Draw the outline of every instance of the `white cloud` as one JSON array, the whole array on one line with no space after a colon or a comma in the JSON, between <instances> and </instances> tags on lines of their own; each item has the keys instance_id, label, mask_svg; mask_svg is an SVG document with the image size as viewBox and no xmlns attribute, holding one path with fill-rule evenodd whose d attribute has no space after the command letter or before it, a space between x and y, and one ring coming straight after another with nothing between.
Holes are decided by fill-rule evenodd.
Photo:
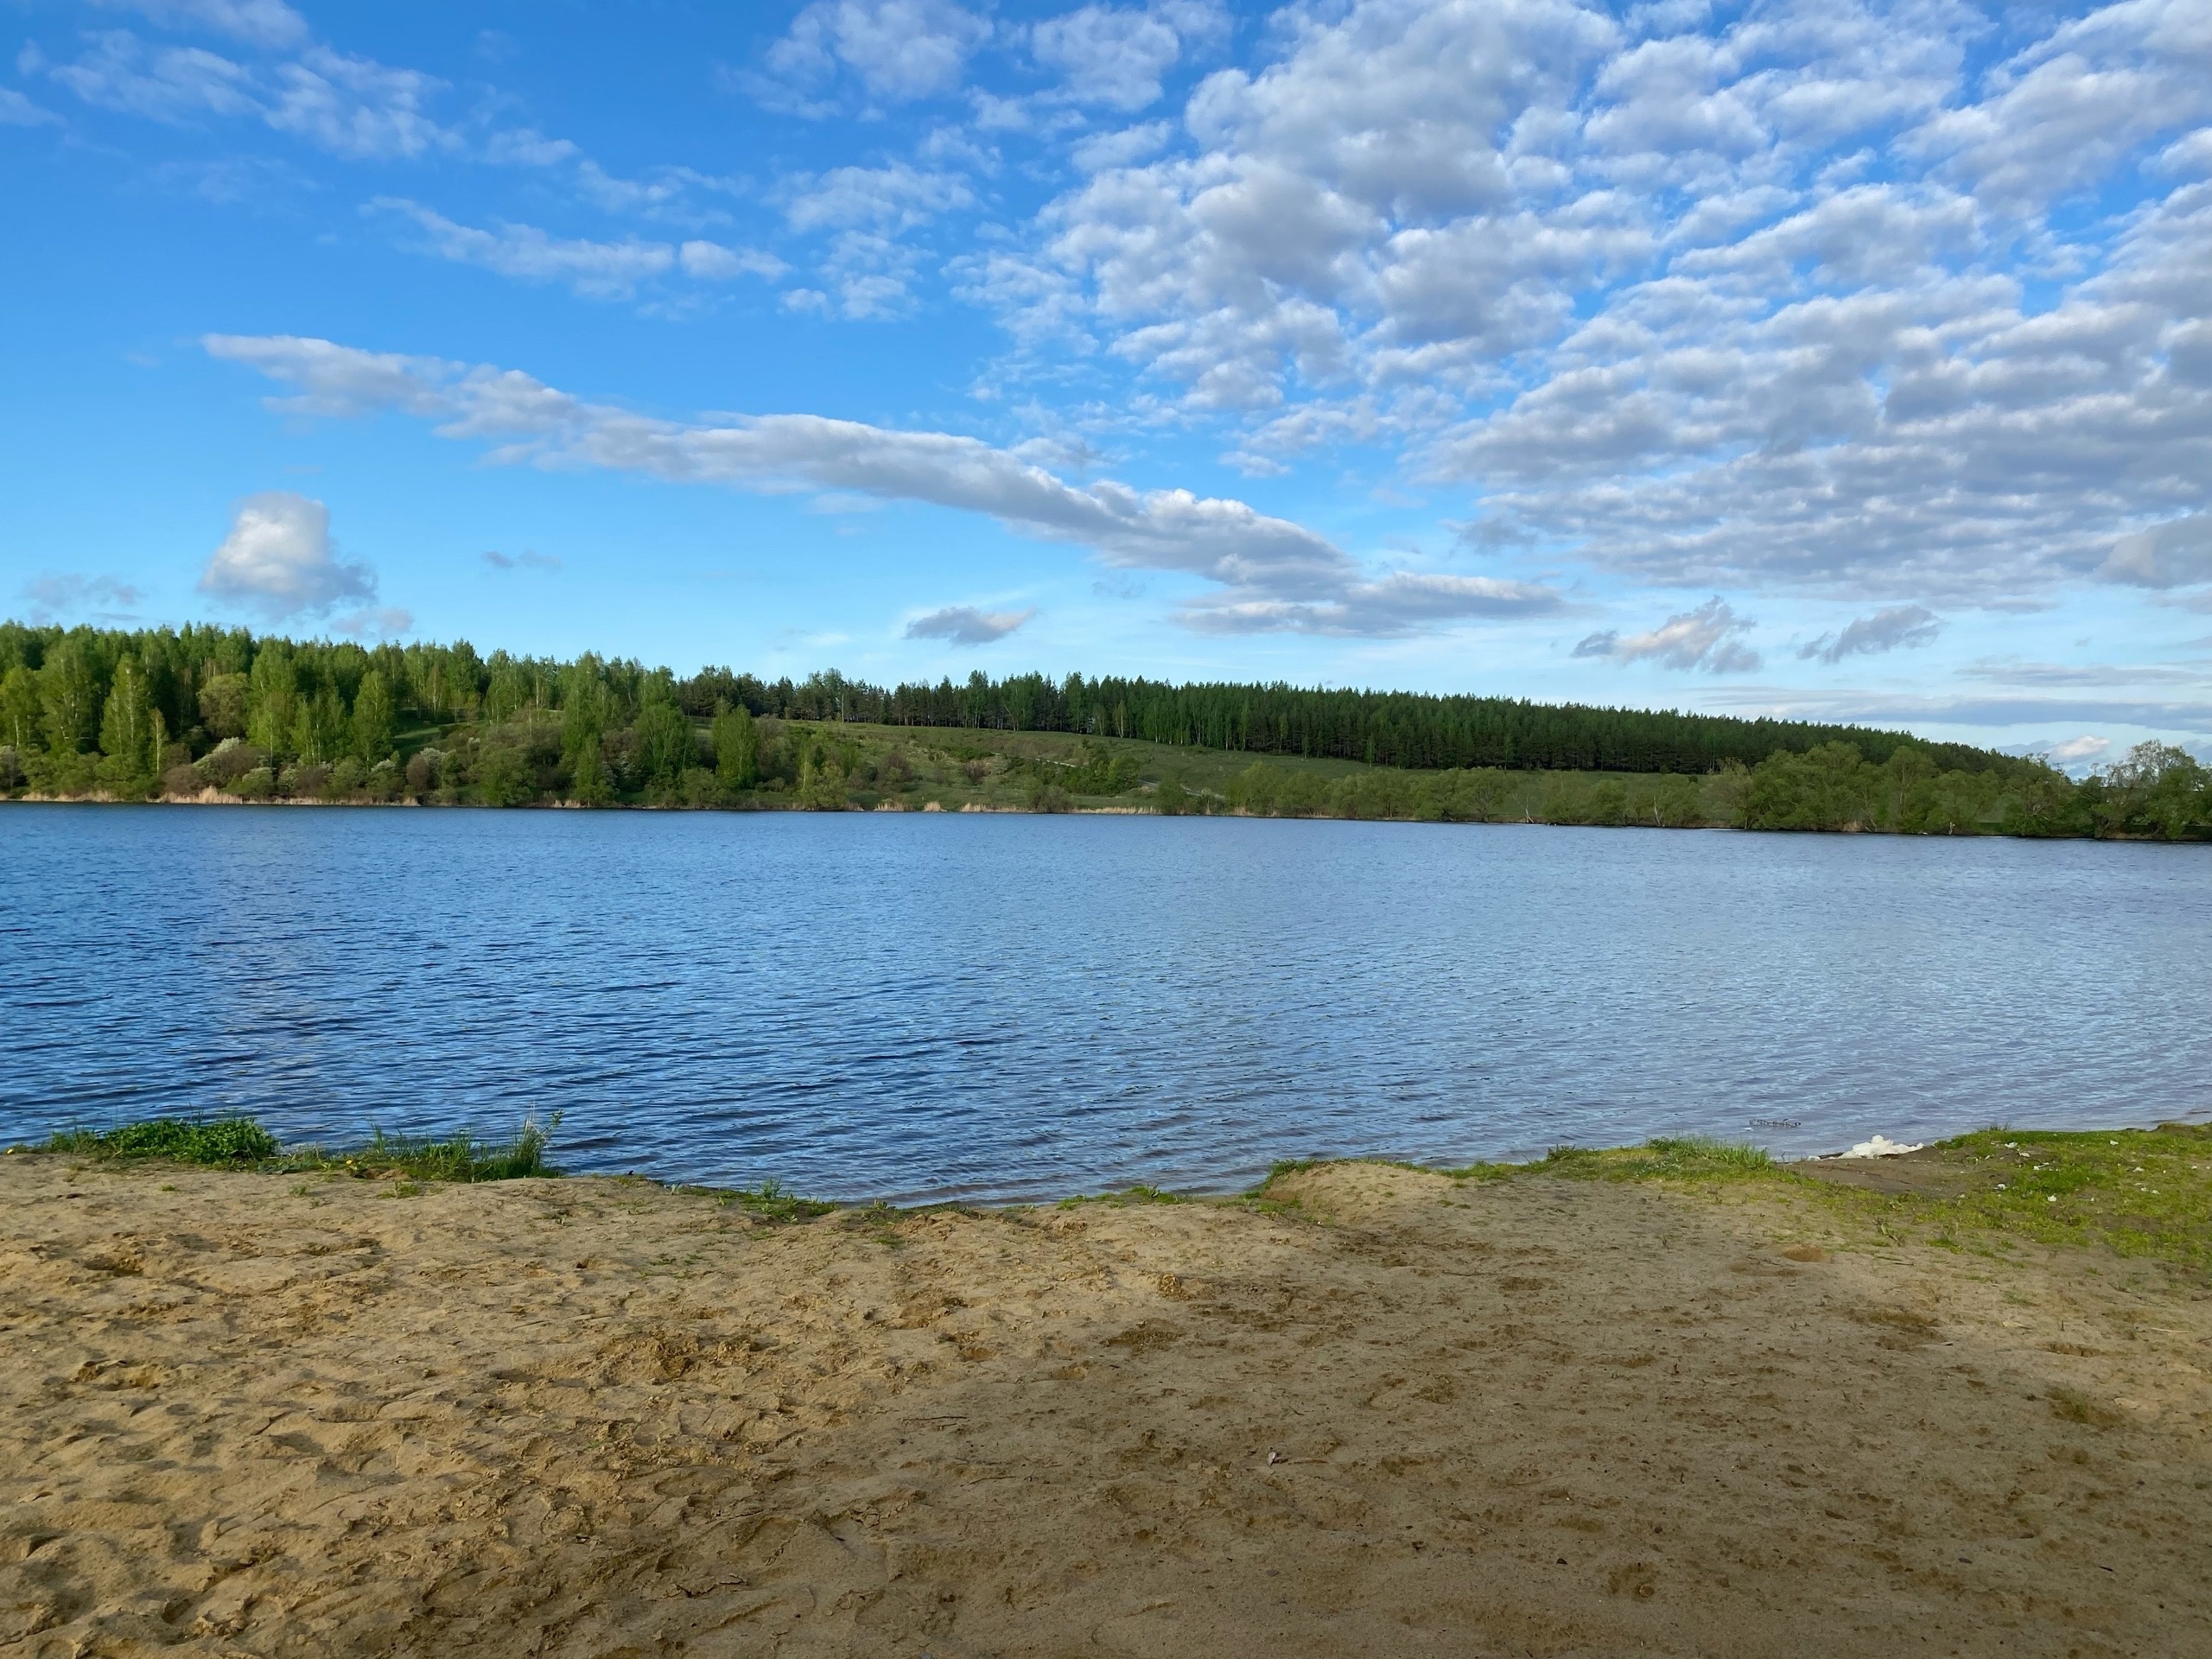
<instances>
[{"instance_id":1,"label":"white cloud","mask_svg":"<svg viewBox=\"0 0 2212 1659\"><path fill-rule=\"evenodd\" d=\"M370 203L370 210L404 217L423 232L422 250L450 261L474 265L526 281L565 283L580 295L600 299L629 296L639 283L667 272L677 264L677 251L667 244L627 239L618 243L554 238L537 227L505 223L490 231L459 224L420 204L402 199L381 197Z\"/></svg>"},{"instance_id":2,"label":"white cloud","mask_svg":"<svg viewBox=\"0 0 2212 1659\"><path fill-rule=\"evenodd\" d=\"M442 81L417 71L393 68L319 46L309 48L298 60L281 66L276 73L276 94L264 118L271 127L302 137L334 154L357 159L416 158L435 150L461 149L461 137L430 118L425 105L445 87Z\"/></svg>"},{"instance_id":3,"label":"white cloud","mask_svg":"<svg viewBox=\"0 0 2212 1659\"><path fill-rule=\"evenodd\" d=\"M1055 374L1087 346L1132 366L1144 396L1238 429L1232 453L1255 471L1322 445L1396 445L1421 480L1470 488L1488 524L1646 582L2005 601L2092 574L2136 583L2196 566L2144 523L2189 521L2212 507L2212 16L2199 0L2124 0L2071 20L2007 15L2027 47L1983 76L1967 56L1981 23L1955 6L1850 0L1622 22L1570 0L1349 0L1281 13L1271 55L1207 78L1182 111L1188 151L1151 162L1152 124L1084 139L1085 180L1046 207L1026 241L963 262L960 292L1001 315L1028 362ZM2052 215L2087 189L2113 191L2113 211Z\"/></svg>"},{"instance_id":4,"label":"white cloud","mask_svg":"<svg viewBox=\"0 0 2212 1659\"><path fill-rule=\"evenodd\" d=\"M2044 752L2052 763L2070 772L2077 772L2087 768L2108 755L2111 746L2108 738L2090 734L2083 734L2050 746Z\"/></svg>"},{"instance_id":5,"label":"white cloud","mask_svg":"<svg viewBox=\"0 0 2212 1659\"><path fill-rule=\"evenodd\" d=\"M874 168L848 166L795 181L785 207L785 217L791 228L803 232L866 226L879 231L906 230L920 226L947 209L972 204L974 196L964 181L951 173L916 168L905 162Z\"/></svg>"},{"instance_id":6,"label":"white cloud","mask_svg":"<svg viewBox=\"0 0 2212 1659\"><path fill-rule=\"evenodd\" d=\"M373 601L377 587L373 575L365 565L344 563L336 557L329 534L329 514L324 504L295 493L272 491L249 497L238 505L229 533L210 559L198 583L200 591L219 600L256 609L272 620L327 613L346 600Z\"/></svg>"},{"instance_id":7,"label":"white cloud","mask_svg":"<svg viewBox=\"0 0 2212 1659\"><path fill-rule=\"evenodd\" d=\"M1578 658L1601 657L1623 664L1653 658L1664 667L1687 671L1700 668L1716 674L1756 671L1761 664L1759 655L1735 637L1754 626L1750 620L1738 617L1730 606L1717 595L1694 610L1672 615L1650 632L1624 635L1611 630L1591 634L1578 643L1572 654Z\"/></svg>"},{"instance_id":8,"label":"white cloud","mask_svg":"<svg viewBox=\"0 0 2212 1659\"><path fill-rule=\"evenodd\" d=\"M909 639L936 638L957 645L977 645L993 643L1014 632L1038 614L1034 608L1014 612L984 612L975 607L948 607L908 622L904 636Z\"/></svg>"},{"instance_id":9,"label":"white cloud","mask_svg":"<svg viewBox=\"0 0 2212 1659\"><path fill-rule=\"evenodd\" d=\"M1900 648L1922 647L1932 642L1944 624L1931 611L1916 604L1880 609L1869 616L1854 619L1837 635L1823 635L1798 651L1800 660L1818 660L1833 665L1851 655L1884 653Z\"/></svg>"},{"instance_id":10,"label":"white cloud","mask_svg":"<svg viewBox=\"0 0 2212 1659\"><path fill-rule=\"evenodd\" d=\"M766 55L766 76L752 86L766 101L807 115L828 114L831 105L791 100L787 89L816 92L833 82L841 66L853 73L872 98L900 103L952 92L960 85L968 59L992 32L988 20L949 0L817 0L799 12L786 33L769 48Z\"/></svg>"},{"instance_id":11,"label":"white cloud","mask_svg":"<svg viewBox=\"0 0 2212 1659\"><path fill-rule=\"evenodd\" d=\"M1030 51L1039 65L1059 77L1051 96L1057 100L1128 112L1146 107L1160 98L1162 77L1194 46L1202 47L1225 37L1230 23L1224 6L1192 0L1166 0L1141 9L1090 3L1038 22L1029 31Z\"/></svg>"},{"instance_id":12,"label":"white cloud","mask_svg":"<svg viewBox=\"0 0 2212 1659\"><path fill-rule=\"evenodd\" d=\"M1350 582L1337 597L1314 601L1230 596L1197 602L1186 608L1186 620L1204 631L1225 633L1289 632L1338 636L1384 637L1427 632L1464 619L1506 619L1552 613L1563 608L1564 598L1556 589L1537 583L1499 578L1401 572L1375 581Z\"/></svg>"},{"instance_id":13,"label":"white cloud","mask_svg":"<svg viewBox=\"0 0 2212 1659\"><path fill-rule=\"evenodd\" d=\"M463 148L461 136L430 116L427 106L446 86L436 78L309 45L296 57L261 71L198 47L153 47L125 29L94 34L87 51L73 63L53 63L32 46L18 60L25 73L41 72L89 104L175 124L210 117L257 118L274 130L296 136L335 155L356 160L408 159Z\"/></svg>"},{"instance_id":14,"label":"white cloud","mask_svg":"<svg viewBox=\"0 0 2212 1659\"><path fill-rule=\"evenodd\" d=\"M28 73L37 69L88 104L168 123L182 123L204 116L240 116L263 111L252 71L217 54L196 48L150 48L128 31L110 30L92 35L90 48L74 63L50 63L31 48L19 60Z\"/></svg>"},{"instance_id":15,"label":"white cloud","mask_svg":"<svg viewBox=\"0 0 2212 1659\"><path fill-rule=\"evenodd\" d=\"M677 251L679 262L685 273L702 280L726 281L749 275L772 281L785 274L788 268L785 262L772 255L757 250L733 249L709 241L694 239L683 242Z\"/></svg>"},{"instance_id":16,"label":"white cloud","mask_svg":"<svg viewBox=\"0 0 2212 1659\"><path fill-rule=\"evenodd\" d=\"M758 491L823 490L921 503L987 515L1027 536L1092 548L1109 566L1184 573L1217 584L1224 591L1192 606L1191 620L1208 626L1230 607L1272 604L1319 608L1285 612L1278 626L1398 632L1427 620L1494 614L1557 602L1548 591L1489 579L1402 575L1371 581L1351 557L1310 529L1261 513L1244 502L1173 489L1140 490L1110 480L1074 486L1039 466L974 438L938 432L899 431L809 415L765 415L710 423L682 423L581 400L515 371L359 351L312 338L207 336L206 349L297 389L274 406L296 414L346 416L392 408L434 422L441 435L492 443L491 459L510 464L601 467L679 481L725 484Z\"/></svg>"},{"instance_id":17,"label":"white cloud","mask_svg":"<svg viewBox=\"0 0 2212 1659\"><path fill-rule=\"evenodd\" d=\"M204 30L267 48L284 48L303 44L310 35L306 20L283 0L91 0L98 7L133 11L159 27L179 32Z\"/></svg>"}]
</instances>

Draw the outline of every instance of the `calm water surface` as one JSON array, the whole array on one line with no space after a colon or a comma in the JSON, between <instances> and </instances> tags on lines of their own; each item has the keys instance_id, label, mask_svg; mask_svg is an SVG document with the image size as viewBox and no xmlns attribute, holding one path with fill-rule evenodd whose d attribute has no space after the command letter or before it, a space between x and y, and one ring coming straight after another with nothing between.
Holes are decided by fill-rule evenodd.
<instances>
[{"instance_id":1,"label":"calm water surface","mask_svg":"<svg viewBox=\"0 0 2212 1659\"><path fill-rule=\"evenodd\" d=\"M161 1112L251 1111L287 1138L352 1139L367 1128L509 1130L525 1110L564 1112L557 1156L568 1166L748 1185L767 1176L827 1196L1037 1198L1141 1181L1212 1191L1249 1184L1274 1158L1342 1153L1455 1162L1693 1131L1758 1140L1784 1154L1835 1149L1875 1132L1915 1140L1992 1123L2098 1126L2212 1112L2212 848L1134 817L747 815L11 806L0 810L0 1141Z\"/></svg>"}]
</instances>

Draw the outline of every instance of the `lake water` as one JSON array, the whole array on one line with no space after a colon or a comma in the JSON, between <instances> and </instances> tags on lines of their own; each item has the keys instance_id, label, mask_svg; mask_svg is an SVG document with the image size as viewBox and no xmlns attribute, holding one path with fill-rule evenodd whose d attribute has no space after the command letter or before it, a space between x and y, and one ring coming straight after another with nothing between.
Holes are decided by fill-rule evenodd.
<instances>
[{"instance_id":1,"label":"lake water","mask_svg":"<svg viewBox=\"0 0 2212 1659\"><path fill-rule=\"evenodd\" d=\"M1452 1163L1692 1131L1757 1141L1791 1155L1839 1148L1876 1132L1912 1141L1992 1124L2101 1127L2212 1112L2212 847L1137 817L144 808L16 805L0 809L0 1142L159 1113L252 1112L287 1139L353 1140L367 1129L510 1131L525 1112L564 1114L555 1155L566 1166L730 1185L770 1178L828 1197L1038 1198L1141 1182L1215 1192L1247 1185L1279 1157L1362 1154Z\"/></svg>"}]
</instances>

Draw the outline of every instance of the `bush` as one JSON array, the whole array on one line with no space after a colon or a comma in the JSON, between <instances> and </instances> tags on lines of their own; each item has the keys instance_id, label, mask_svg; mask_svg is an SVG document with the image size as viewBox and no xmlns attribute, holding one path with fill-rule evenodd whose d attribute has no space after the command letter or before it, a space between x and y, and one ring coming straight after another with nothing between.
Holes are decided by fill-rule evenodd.
<instances>
[{"instance_id":1,"label":"bush","mask_svg":"<svg viewBox=\"0 0 2212 1659\"><path fill-rule=\"evenodd\" d=\"M488 805L508 807L522 805L534 799L537 792L523 753L514 747L502 742L485 748L476 765L476 786L480 798Z\"/></svg>"},{"instance_id":2,"label":"bush","mask_svg":"<svg viewBox=\"0 0 2212 1659\"><path fill-rule=\"evenodd\" d=\"M267 755L238 737L225 738L216 747L195 763L194 769L207 784L219 787L230 786L251 771L266 764Z\"/></svg>"}]
</instances>

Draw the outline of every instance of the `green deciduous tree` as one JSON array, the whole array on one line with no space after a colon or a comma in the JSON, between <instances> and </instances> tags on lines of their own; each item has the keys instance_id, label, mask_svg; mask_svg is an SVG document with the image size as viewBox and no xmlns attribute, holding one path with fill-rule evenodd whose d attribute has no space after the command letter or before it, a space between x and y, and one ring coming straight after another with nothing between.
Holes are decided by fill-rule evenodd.
<instances>
[{"instance_id":1,"label":"green deciduous tree","mask_svg":"<svg viewBox=\"0 0 2212 1659\"><path fill-rule=\"evenodd\" d=\"M696 747L690 722L672 702L654 699L641 710L635 727L640 769L650 784L673 789L685 770L696 761Z\"/></svg>"},{"instance_id":2,"label":"green deciduous tree","mask_svg":"<svg viewBox=\"0 0 2212 1659\"><path fill-rule=\"evenodd\" d=\"M100 729L100 747L110 763L111 782L151 778L159 764L159 717L150 704L145 677L137 658L126 652L117 663L103 710Z\"/></svg>"},{"instance_id":3,"label":"green deciduous tree","mask_svg":"<svg viewBox=\"0 0 2212 1659\"><path fill-rule=\"evenodd\" d=\"M372 766L393 753L396 714L388 683L380 670L372 666L363 676L351 715L350 752L366 766Z\"/></svg>"},{"instance_id":4,"label":"green deciduous tree","mask_svg":"<svg viewBox=\"0 0 2212 1659\"><path fill-rule=\"evenodd\" d=\"M291 649L283 641L266 641L255 657L250 676L247 736L253 745L275 757L290 753L299 712L298 676Z\"/></svg>"},{"instance_id":5,"label":"green deciduous tree","mask_svg":"<svg viewBox=\"0 0 2212 1659\"><path fill-rule=\"evenodd\" d=\"M717 715L711 728L718 782L725 790L740 791L752 788L759 777L759 734L752 715L741 706L727 709Z\"/></svg>"},{"instance_id":6,"label":"green deciduous tree","mask_svg":"<svg viewBox=\"0 0 2212 1659\"><path fill-rule=\"evenodd\" d=\"M73 756L86 749L93 741L101 709L99 682L93 670L90 644L77 632L65 638L48 654L38 675L42 728L49 751L57 757Z\"/></svg>"},{"instance_id":7,"label":"green deciduous tree","mask_svg":"<svg viewBox=\"0 0 2212 1659\"><path fill-rule=\"evenodd\" d=\"M8 669L4 676L0 676L0 744L12 748L19 757L27 759L39 747L42 733L42 711L37 677L32 670L20 664Z\"/></svg>"}]
</instances>

